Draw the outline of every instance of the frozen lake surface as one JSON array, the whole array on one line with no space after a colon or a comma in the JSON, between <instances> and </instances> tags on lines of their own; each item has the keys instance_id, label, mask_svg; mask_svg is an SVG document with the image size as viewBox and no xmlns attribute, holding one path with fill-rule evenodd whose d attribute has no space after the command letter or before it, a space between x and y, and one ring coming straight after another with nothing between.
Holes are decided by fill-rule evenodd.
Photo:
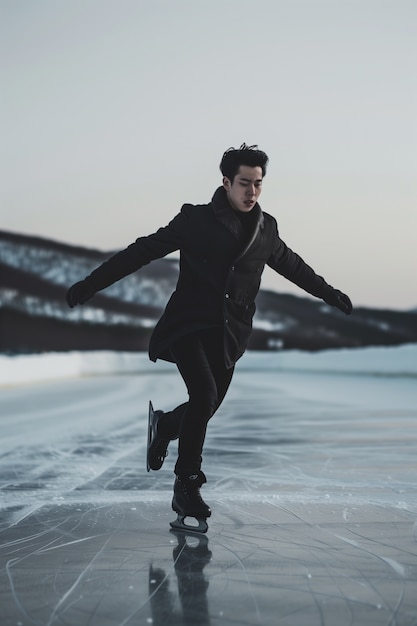
<instances>
[{"instance_id":1,"label":"frozen lake surface","mask_svg":"<svg viewBox=\"0 0 417 626\"><path fill-rule=\"evenodd\" d=\"M151 398L156 408L167 409L185 400L184 387L173 365L149 363L145 355L77 354L2 360L0 365L9 377L0 392L0 542L0 624L65 624L102 626L121 624L235 624L242 625L388 624L402 626L417 625L417 478L417 345L399 348L305 354L299 353L247 354L239 364L228 397L209 425L203 464L208 480L203 496L214 510L207 537L193 540L169 533L169 521L175 517L170 508L176 442L160 472L145 472L147 402Z\"/></svg>"}]
</instances>

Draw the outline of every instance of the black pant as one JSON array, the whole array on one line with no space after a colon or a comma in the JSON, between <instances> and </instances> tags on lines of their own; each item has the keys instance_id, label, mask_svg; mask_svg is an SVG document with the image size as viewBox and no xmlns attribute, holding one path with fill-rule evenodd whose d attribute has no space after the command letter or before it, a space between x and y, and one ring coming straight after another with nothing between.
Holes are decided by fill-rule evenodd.
<instances>
[{"instance_id":1,"label":"black pant","mask_svg":"<svg viewBox=\"0 0 417 626\"><path fill-rule=\"evenodd\" d=\"M208 422L222 403L233 377L234 368L227 369L224 362L223 329L219 328L215 328L193 333L182 338L173 346L172 353L179 371L186 385L190 401L177 407L173 411L165 413L164 418L161 422L161 435L173 439L179 438L178 455L175 472L178 476L189 476L197 473L201 470L202 453Z\"/></svg>"}]
</instances>

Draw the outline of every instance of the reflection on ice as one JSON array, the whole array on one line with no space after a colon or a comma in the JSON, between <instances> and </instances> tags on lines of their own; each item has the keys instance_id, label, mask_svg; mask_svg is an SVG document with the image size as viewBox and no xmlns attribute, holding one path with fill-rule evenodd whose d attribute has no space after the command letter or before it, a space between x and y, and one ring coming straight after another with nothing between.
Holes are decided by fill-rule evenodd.
<instances>
[{"instance_id":1,"label":"reflection on ice","mask_svg":"<svg viewBox=\"0 0 417 626\"><path fill-rule=\"evenodd\" d=\"M168 624L192 624L204 626L211 624L207 599L207 593L209 582L204 573L204 569L210 562L212 554L208 547L208 538L204 536L188 536L184 533L175 533L171 531L176 537L178 543L173 550L174 571L176 575L180 602L180 611L177 612L176 594L170 588L170 579L164 570L151 564L149 570L149 598L152 616L152 623L156 626L164 626Z\"/></svg>"},{"instance_id":2,"label":"reflection on ice","mask_svg":"<svg viewBox=\"0 0 417 626\"><path fill-rule=\"evenodd\" d=\"M272 496L261 501L253 495L240 502L233 499L214 499L215 516L207 536L193 539L167 531L169 516L162 497L149 500L142 496L136 503L80 504L45 507L3 533L0 551L0 596L3 625L22 623L103 626L124 624L205 625L274 626L278 623L318 626L322 624L396 624L400 626L414 626L417 607L415 592L417 559L413 534L415 517L408 512L368 505L350 507L333 504L288 503Z\"/></svg>"}]
</instances>

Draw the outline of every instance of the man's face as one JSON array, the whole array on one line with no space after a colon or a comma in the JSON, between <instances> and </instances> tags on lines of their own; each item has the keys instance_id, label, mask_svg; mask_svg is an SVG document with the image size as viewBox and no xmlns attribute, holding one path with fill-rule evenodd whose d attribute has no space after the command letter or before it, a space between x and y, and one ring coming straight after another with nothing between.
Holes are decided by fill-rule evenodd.
<instances>
[{"instance_id":1,"label":"man's face","mask_svg":"<svg viewBox=\"0 0 417 626\"><path fill-rule=\"evenodd\" d=\"M233 208L238 211L247 212L251 211L258 199L262 189L262 167L253 167L245 165L241 165L237 173L234 178L233 183L226 177L223 178L223 185L226 191L228 199Z\"/></svg>"}]
</instances>

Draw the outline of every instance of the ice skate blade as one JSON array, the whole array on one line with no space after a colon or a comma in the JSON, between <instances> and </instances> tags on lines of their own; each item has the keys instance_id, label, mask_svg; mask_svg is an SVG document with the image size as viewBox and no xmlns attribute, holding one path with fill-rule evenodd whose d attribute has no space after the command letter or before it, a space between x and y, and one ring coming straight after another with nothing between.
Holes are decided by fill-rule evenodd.
<instances>
[{"instance_id":1,"label":"ice skate blade","mask_svg":"<svg viewBox=\"0 0 417 626\"><path fill-rule=\"evenodd\" d=\"M150 451L151 445L154 440L157 439L157 427L154 423L155 414L159 412L154 410L151 400L149 402L148 427L147 440L147 444L146 465L148 473L151 470L158 471L162 466L166 457L168 456L168 445L169 441L159 438L159 444L162 440L166 445L165 452L164 456L154 457L152 458ZM160 410L159 413L163 413Z\"/></svg>"},{"instance_id":2,"label":"ice skate blade","mask_svg":"<svg viewBox=\"0 0 417 626\"><path fill-rule=\"evenodd\" d=\"M179 531L189 533L201 534L206 533L208 529L208 525L205 519L199 518L195 518L199 525L194 525L186 524L184 520L188 517L193 517L191 516L184 516L178 514L177 519L170 523L171 528L176 531Z\"/></svg>"},{"instance_id":3,"label":"ice skate blade","mask_svg":"<svg viewBox=\"0 0 417 626\"><path fill-rule=\"evenodd\" d=\"M147 447L147 456L146 461L147 467L147 471L150 472L151 466L150 468L149 457L149 449L152 437L152 432L151 421L154 413L153 406L151 401L149 401L148 422L148 426Z\"/></svg>"}]
</instances>

